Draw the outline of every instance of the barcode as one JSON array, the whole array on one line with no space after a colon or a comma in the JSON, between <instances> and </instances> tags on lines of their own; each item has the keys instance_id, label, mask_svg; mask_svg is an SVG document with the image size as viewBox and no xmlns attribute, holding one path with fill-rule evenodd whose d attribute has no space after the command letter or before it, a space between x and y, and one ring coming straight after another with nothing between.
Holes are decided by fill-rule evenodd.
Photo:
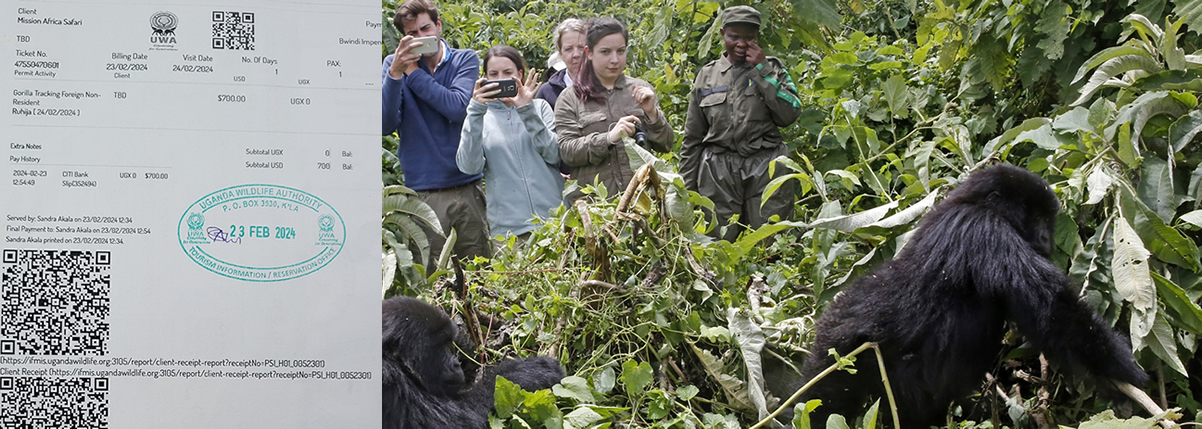
<instances>
[{"instance_id":1,"label":"barcode","mask_svg":"<svg viewBox=\"0 0 1202 429\"><path fill-rule=\"evenodd\" d=\"M108 353L110 302L110 251L4 249L3 253L2 300L0 304L0 355L16 355L100 356Z\"/></svg>"},{"instance_id":2,"label":"barcode","mask_svg":"<svg viewBox=\"0 0 1202 429\"><path fill-rule=\"evenodd\" d=\"M218 11L212 11L212 48L230 50L254 50L255 36L255 16L253 12Z\"/></svg>"},{"instance_id":3,"label":"barcode","mask_svg":"<svg viewBox=\"0 0 1202 429\"><path fill-rule=\"evenodd\" d=\"M38 377L0 377L0 428L7 429L75 428L108 429L108 378Z\"/></svg>"}]
</instances>

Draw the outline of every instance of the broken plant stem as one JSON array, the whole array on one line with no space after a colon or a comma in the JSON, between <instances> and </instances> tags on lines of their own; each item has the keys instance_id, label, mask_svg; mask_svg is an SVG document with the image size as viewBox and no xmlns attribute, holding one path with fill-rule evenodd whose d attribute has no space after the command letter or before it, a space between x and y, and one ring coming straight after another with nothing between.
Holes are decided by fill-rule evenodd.
<instances>
[{"instance_id":1,"label":"broken plant stem","mask_svg":"<svg viewBox=\"0 0 1202 429\"><path fill-rule=\"evenodd\" d=\"M877 357L878 365L882 378L892 413L895 429L900 429L900 421L898 415L898 410L890 384L888 380L883 361L883 357L877 344L872 342L866 342L854 350L843 357L848 358L853 357L866 350L873 349ZM801 394L810 388L820 380L826 376L840 369L838 363L836 362L824 370L800 388L791 396L787 399L773 412L750 428L751 429L757 429L772 421L786 409L792 403L800 398Z\"/></svg>"},{"instance_id":2,"label":"broken plant stem","mask_svg":"<svg viewBox=\"0 0 1202 429\"><path fill-rule=\"evenodd\" d=\"M1128 383L1111 379L1112 383L1122 392L1154 416L1162 414L1164 411L1146 392ZM1162 419L1159 423L1161 427L1168 428L1176 424Z\"/></svg>"}]
</instances>

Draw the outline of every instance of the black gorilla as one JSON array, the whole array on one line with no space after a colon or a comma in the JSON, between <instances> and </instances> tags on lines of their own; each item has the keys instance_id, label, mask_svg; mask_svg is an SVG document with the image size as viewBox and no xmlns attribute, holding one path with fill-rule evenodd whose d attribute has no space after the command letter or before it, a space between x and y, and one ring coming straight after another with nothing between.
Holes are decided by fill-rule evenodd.
<instances>
[{"instance_id":1,"label":"black gorilla","mask_svg":"<svg viewBox=\"0 0 1202 429\"><path fill-rule=\"evenodd\" d=\"M815 343L802 369L801 380L808 381L834 362L827 350L833 348L843 356L868 340L879 343L904 428L942 426L948 404L977 388L1000 354L1006 321L1014 322L1026 339L1055 362L1141 387L1149 378L1134 361L1128 343L1085 306L1067 286L1067 277L1047 259L1051 252L1054 222L1060 204L1046 182L1027 170L1008 165L997 165L972 174L922 220L917 231L894 260L850 284L817 320ZM884 390L873 352L859 354L856 375L840 370L829 375L802 396L803 400L818 398L824 402L813 415L815 427L823 427L830 412L850 417L860 413L871 395L884 400Z\"/></svg>"},{"instance_id":2,"label":"black gorilla","mask_svg":"<svg viewBox=\"0 0 1202 429\"><path fill-rule=\"evenodd\" d=\"M487 369L481 381L473 387L467 385L454 345L457 327L443 311L423 301L407 297L396 297L384 301L382 307L383 369L383 429L487 428L487 417L494 403L495 377L500 375L527 390L548 389L564 377L564 371L557 361L548 357L536 357L518 360L508 360Z\"/></svg>"}]
</instances>

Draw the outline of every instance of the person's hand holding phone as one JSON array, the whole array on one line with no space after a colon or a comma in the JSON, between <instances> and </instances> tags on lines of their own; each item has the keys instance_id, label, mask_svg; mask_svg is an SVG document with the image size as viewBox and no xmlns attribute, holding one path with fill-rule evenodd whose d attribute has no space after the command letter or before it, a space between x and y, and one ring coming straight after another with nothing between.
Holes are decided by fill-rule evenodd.
<instances>
[{"instance_id":1,"label":"person's hand holding phone","mask_svg":"<svg viewBox=\"0 0 1202 429\"><path fill-rule=\"evenodd\" d=\"M415 71L418 67L417 62L421 57L420 53L413 52L414 48L421 46L421 43L415 41L413 36L407 35L401 38L395 51L393 61L389 69L390 76L395 79L399 79L406 75Z\"/></svg>"},{"instance_id":2,"label":"person's hand holding phone","mask_svg":"<svg viewBox=\"0 0 1202 429\"><path fill-rule=\"evenodd\" d=\"M488 82L486 78L479 78L475 83L472 96L472 99L477 102L482 104L486 104L491 101L495 100L496 95L501 92L499 86L496 82Z\"/></svg>"}]
</instances>

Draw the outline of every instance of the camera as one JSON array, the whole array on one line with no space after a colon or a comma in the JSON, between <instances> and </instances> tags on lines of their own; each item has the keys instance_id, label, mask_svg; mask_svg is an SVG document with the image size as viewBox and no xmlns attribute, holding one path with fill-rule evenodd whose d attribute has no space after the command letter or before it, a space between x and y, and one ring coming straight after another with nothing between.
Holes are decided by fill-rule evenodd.
<instances>
[{"instance_id":1,"label":"camera","mask_svg":"<svg viewBox=\"0 0 1202 429\"><path fill-rule=\"evenodd\" d=\"M501 89L499 93L491 96L488 98L496 98L515 97L518 93L516 80L511 78L512 79L491 80L485 81L481 86L486 86L494 83L498 84L497 89Z\"/></svg>"},{"instance_id":2,"label":"camera","mask_svg":"<svg viewBox=\"0 0 1202 429\"><path fill-rule=\"evenodd\" d=\"M430 36L426 37L421 37L412 39L412 42L421 42L422 46L415 47L410 50L411 53L424 54L428 54L438 52L439 48L439 44L438 37L434 36Z\"/></svg>"},{"instance_id":3,"label":"camera","mask_svg":"<svg viewBox=\"0 0 1202 429\"><path fill-rule=\"evenodd\" d=\"M635 132L633 137L637 143L641 144L645 143L646 139L646 132L644 127L641 122L635 122Z\"/></svg>"}]
</instances>

